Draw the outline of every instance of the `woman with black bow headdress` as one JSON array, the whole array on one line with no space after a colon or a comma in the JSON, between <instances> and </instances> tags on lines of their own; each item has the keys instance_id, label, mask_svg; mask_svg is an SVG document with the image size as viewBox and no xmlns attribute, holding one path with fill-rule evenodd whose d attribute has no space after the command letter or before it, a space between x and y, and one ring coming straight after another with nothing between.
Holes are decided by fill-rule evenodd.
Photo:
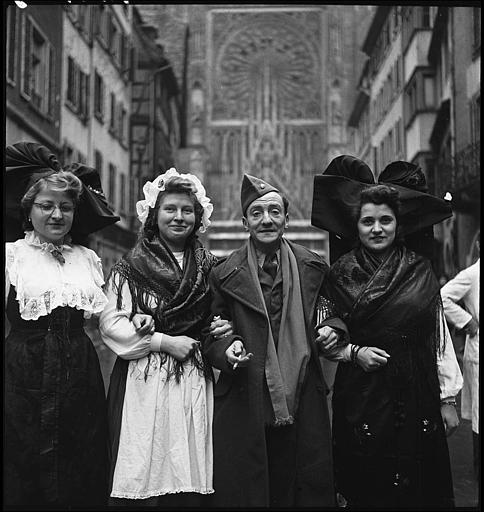
<instances>
[{"instance_id":1,"label":"woman with black bow headdress","mask_svg":"<svg viewBox=\"0 0 484 512\"><path fill-rule=\"evenodd\" d=\"M351 343L341 346L321 343L323 354L329 359L339 362L333 388L333 440L337 491L352 508L447 508L453 506L453 492L448 449L446 439L459 424L455 408L455 396L462 387L462 378L443 313L439 285L423 246L428 239L429 227L452 214L445 202L417 189L424 177L420 169L405 162L396 162L380 176L379 184L348 177L345 169L337 175L316 176L313 206L313 224L331 231L339 240L340 246L353 238L354 244L332 264L324 285L325 297L320 299L319 315L322 319L330 312L342 318L349 330ZM336 164L346 168L348 164L367 165L353 157L344 156ZM408 234L413 244L417 243L419 252L408 247ZM344 213L336 218L331 217L337 211Z\"/></svg>"},{"instance_id":2,"label":"woman with black bow headdress","mask_svg":"<svg viewBox=\"0 0 484 512\"><path fill-rule=\"evenodd\" d=\"M24 236L6 244L6 313L11 327L5 342L5 397L4 502L7 507L34 508L101 507L106 501L106 485L107 431L104 386L95 348L83 329L83 320L102 311L107 301L102 289L104 281L100 259L91 249L75 243L76 239L119 219L103 206L87 207L98 202L93 194L73 172L63 170L53 154L41 144L23 142L6 147L7 234L13 239L23 217ZM79 232L74 229L75 222L84 228ZM97 217L96 208L103 211L102 219ZM85 229L84 222L91 223L90 231ZM92 168L88 174L97 174Z\"/></svg>"},{"instance_id":3,"label":"woman with black bow headdress","mask_svg":"<svg viewBox=\"0 0 484 512\"><path fill-rule=\"evenodd\" d=\"M231 332L231 325L220 319L210 322L210 301L207 275L217 259L200 243L197 234L208 228L213 207L199 179L191 174L180 174L172 168L143 186L144 198L137 203L138 217L142 224L138 240L133 249L114 266L108 281L108 303L100 319L100 331L107 346L118 355L111 377L108 398L110 441L110 475L109 480L110 504L117 506L200 506L204 495L214 492L212 484L212 425L213 401L211 368L203 358L200 349L201 331L212 322L212 334L217 337Z\"/></svg>"}]
</instances>

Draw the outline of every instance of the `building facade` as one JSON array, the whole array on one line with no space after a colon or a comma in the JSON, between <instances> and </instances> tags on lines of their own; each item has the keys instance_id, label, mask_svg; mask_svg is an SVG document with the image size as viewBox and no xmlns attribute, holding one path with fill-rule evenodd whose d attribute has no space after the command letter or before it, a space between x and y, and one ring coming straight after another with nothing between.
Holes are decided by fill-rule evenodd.
<instances>
[{"instance_id":1,"label":"building facade","mask_svg":"<svg viewBox=\"0 0 484 512\"><path fill-rule=\"evenodd\" d=\"M96 168L100 172L104 191L108 202L121 219L118 223L92 236L91 245L102 259L106 272L133 243L135 238L130 225L131 212L128 205L128 193L130 178L129 118L131 110L131 85L130 81L132 5L64 5L63 42L63 85L61 97L61 138L64 164L81 162Z\"/></svg>"},{"instance_id":2,"label":"building facade","mask_svg":"<svg viewBox=\"0 0 484 512\"><path fill-rule=\"evenodd\" d=\"M61 55L63 42L61 29L63 13L62 7L58 5L40 6L33 5L27 10L20 9L13 5L9 5L4 8L6 27L5 82L6 96L5 121L6 144L9 145L22 140L38 142L50 148L54 153L59 154L61 149L60 140L60 107L62 62Z\"/></svg>"},{"instance_id":3,"label":"building facade","mask_svg":"<svg viewBox=\"0 0 484 512\"><path fill-rule=\"evenodd\" d=\"M429 59L435 74L435 86L438 110L431 136L431 143L434 157L435 193L441 195L448 193L452 196L454 215L445 225L446 232L444 250L446 276L452 277L460 270L474 262L478 254L476 241L480 233L480 49L481 14L480 7L440 7L435 15L429 52Z\"/></svg>"},{"instance_id":4,"label":"building facade","mask_svg":"<svg viewBox=\"0 0 484 512\"><path fill-rule=\"evenodd\" d=\"M431 194L452 199L453 217L434 227L441 257L437 265L444 279L450 278L476 258L475 242L480 231L480 73L480 7L442 7L421 5L417 6L378 6L361 49L368 57L359 79L356 96L348 122L354 154L366 161L373 168L376 178L389 162L401 159L419 165L426 175Z\"/></svg>"},{"instance_id":5,"label":"building facade","mask_svg":"<svg viewBox=\"0 0 484 512\"><path fill-rule=\"evenodd\" d=\"M129 193L129 209L133 213L131 223L133 230L138 230L139 223L135 215L135 203L142 193L141 186L148 180L153 180L157 175L175 165L176 152L180 145L180 90L171 65L164 55L163 47L157 42L158 30L151 25L145 23L139 13L137 7L133 7L133 31L132 35L133 53L132 76L132 109L130 119L131 159L130 163L131 173Z\"/></svg>"}]
</instances>

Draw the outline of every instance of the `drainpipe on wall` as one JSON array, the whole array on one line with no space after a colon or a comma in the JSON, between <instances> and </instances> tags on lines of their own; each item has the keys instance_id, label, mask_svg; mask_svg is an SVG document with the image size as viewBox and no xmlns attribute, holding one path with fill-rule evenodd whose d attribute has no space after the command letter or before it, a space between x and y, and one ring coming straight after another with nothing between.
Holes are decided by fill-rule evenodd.
<instances>
[{"instance_id":1,"label":"drainpipe on wall","mask_svg":"<svg viewBox=\"0 0 484 512\"><path fill-rule=\"evenodd\" d=\"M450 59L450 77L451 89L450 94L451 100L450 127L451 155L452 159L454 159L456 154L455 132L456 120L456 114L455 101L456 97L455 76L455 49L454 26L454 8L450 7L449 10L448 27L449 25L450 43L449 51Z\"/></svg>"},{"instance_id":2,"label":"drainpipe on wall","mask_svg":"<svg viewBox=\"0 0 484 512\"><path fill-rule=\"evenodd\" d=\"M451 168L451 172L455 173L456 155L456 91L455 68L455 61L456 57L455 48L454 20L455 14L453 7L449 7L449 15L448 22L450 38L449 53L450 57L450 80L451 88L450 95L451 101L450 124ZM457 263L457 271L462 269L462 266L460 265L461 243L460 233L461 229L459 224L460 216L454 210L454 225L453 232L454 262Z\"/></svg>"},{"instance_id":3,"label":"drainpipe on wall","mask_svg":"<svg viewBox=\"0 0 484 512\"><path fill-rule=\"evenodd\" d=\"M95 36L92 34L93 39L93 43L90 47L90 52L89 75L90 79L94 78L94 86L92 90L92 94L90 94L88 106L89 111L88 114L88 124L87 128L88 130L87 153L87 165L90 165L91 161L94 168L95 163L92 148L92 125L94 113L94 101L91 101L91 97L94 98L95 81L94 66L94 40ZM89 89L91 84L89 82ZM92 111L90 110L92 105Z\"/></svg>"}]
</instances>

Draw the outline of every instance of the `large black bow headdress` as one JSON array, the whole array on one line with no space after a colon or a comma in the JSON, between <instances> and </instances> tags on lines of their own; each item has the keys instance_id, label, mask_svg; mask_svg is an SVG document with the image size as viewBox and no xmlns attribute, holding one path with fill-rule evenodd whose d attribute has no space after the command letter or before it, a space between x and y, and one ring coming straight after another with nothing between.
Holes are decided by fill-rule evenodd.
<instances>
[{"instance_id":1,"label":"large black bow headdress","mask_svg":"<svg viewBox=\"0 0 484 512\"><path fill-rule=\"evenodd\" d=\"M390 185L398 191L401 203L400 220L400 232L408 246L412 249L423 254L429 258L433 257L433 226L452 215L452 209L447 201L428 194L425 176L419 166L403 161L392 162L383 171L376 182L369 166L358 158L348 155L341 155L332 160L323 174L314 177L313 201L311 223L315 226L330 232L330 261L332 262L353 247L357 236L355 213L358 206L360 194L363 189L377 183Z\"/></svg>"},{"instance_id":2,"label":"large black bow headdress","mask_svg":"<svg viewBox=\"0 0 484 512\"><path fill-rule=\"evenodd\" d=\"M115 223L120 220L119 216L115 215L109 206L103 192L99 172L95 169L79 163L74 163L64 167L64 171L69 171L76 175L83 183L83 191L80 198L76 216L75 216L71 232L81 237L85 237L91 233L95 232Z\"/></svg>"},{"instance_id":3,"label":"large black bow headdress","mask_svg":"<svg viewBox=\"0 0 484 512\"><path fill-rule=\"evenodd\" d=\"M63 170L55 155L47 148L39 143L31 142L19 142L7 147L5 153L5 209L6 225L5 241L14 241L22 237L23 233L22 225L24 216L21 206L21 199L30 187L42 178ZM74 241L81 240L90 234L118 221L119 217L110 210L103 196L98 172L94 169L78 164L73 164L65 169L70 171L77 175L83 184L83 188L71 231L72 236Z\"/></svg>"}]
</instances>

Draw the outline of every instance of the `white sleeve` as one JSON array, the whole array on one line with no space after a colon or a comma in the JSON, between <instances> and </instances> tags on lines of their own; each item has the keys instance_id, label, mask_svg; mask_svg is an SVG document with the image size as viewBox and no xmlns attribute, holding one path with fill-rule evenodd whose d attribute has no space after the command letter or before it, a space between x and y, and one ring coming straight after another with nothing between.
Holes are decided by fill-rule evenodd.
<instances>
[{"instance_id":1,"label":"white sleeve","mask_svg":"<svg viewBox=\"0 0 484 512\"><path fill-rule=\"evenodd\" d=\"M5 270L5 308L6 306L11 284L10 281L9 274L6 268Z\"/></svg>"},{"instance_id":2,"label":"white sleeve","mask_svg":"<svg viewBox=\"0 0 484 512\"><path fill-rule=\"evenodd\" d=\"M138 359L147 355L151 352L159 352L163 334L156 331L153 335L148 334L143 336L139 335L130 319L132 303L128 285L124 285L122 289L122 306L120 310L117 309L117 297L109 282L107 292L108 302L100 316L99 323L99 330L104 343L115 353L120 357L124 359ZM112 277L116 279L117 275Z\"/></svg>"},{"instance_id":3,"label":"white sleeve","mask_svg":"<svg viewBox=\"0 0 484 512\"><path fill-rule=\"evenodd\" d=\"M437 357L437 363L438 375L440 386L440 398L455 397L462 388L463 384L463 377L456 357L452 339L444 316L441 312L440 314L440 333L441 345L444 341L444 334L445 336L445 348L442 354L439 353Z\"/></svg>"},{"instance_id":4,"label":"white sleeve","mask_svg":"<svg viewBox=\"0 0 484 512\"><path fill-rule=\"evenodd\" d=\"M464 298L471 289L472 283L472 277L471 272L468 272L466 268L458 274L451 280L442 287L441 292L442 299L445 315L447 320L458 329L461 329L472 319L472 315L464 309L457 303Z\"/></svg>"}]
</instances>

